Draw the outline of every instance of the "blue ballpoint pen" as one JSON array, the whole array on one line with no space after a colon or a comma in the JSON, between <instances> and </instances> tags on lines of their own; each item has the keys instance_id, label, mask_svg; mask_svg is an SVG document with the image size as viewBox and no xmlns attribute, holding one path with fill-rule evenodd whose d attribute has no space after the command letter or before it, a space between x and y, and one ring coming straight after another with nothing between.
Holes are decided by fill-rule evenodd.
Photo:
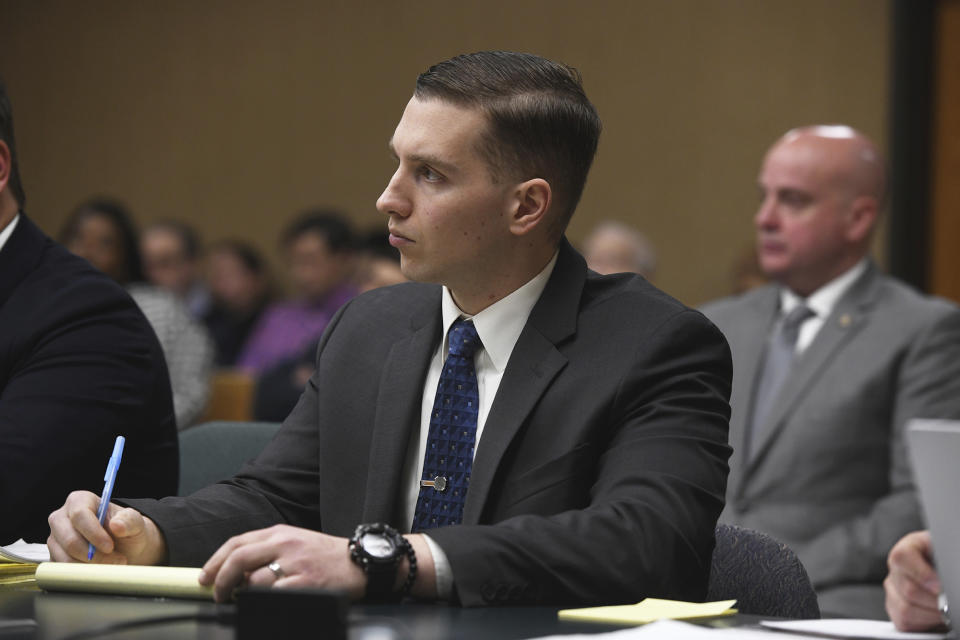
<instances>
[{"instance_id":1,"label":"blue ballpoint pen","mask_svg":"<svg viewBox=\"0 0 960 640\"><path fill-rule=\"evenodd\" d=\"M112 454L109 461L104 477L105 482L97 515L101 526L105 524L108 508L112 495L117 474L121 461L125 440L124 436L117 436ZM88 556L88 560L92 560L95 553L95 548L93 544L89 542Z\"/></svg>"}]
</instances>

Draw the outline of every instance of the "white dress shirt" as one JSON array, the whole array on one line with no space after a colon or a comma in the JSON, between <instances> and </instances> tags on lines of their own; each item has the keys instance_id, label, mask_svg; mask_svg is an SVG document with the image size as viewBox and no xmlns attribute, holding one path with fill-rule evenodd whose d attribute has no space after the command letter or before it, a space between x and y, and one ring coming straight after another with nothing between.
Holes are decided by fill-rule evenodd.
<instances>
[{"instance_id":1,"label":"white dress shirt","mask_svg":"<svg viewBox=\"0 0 960 640\"><path fill-rule=\"evenodd\" d=\"M478 416L474 457L481 443L483 428L511 354L533 308L547 284L557 259L555 254L542 271L520 288L473 316L463 312L456 304L447 288L443 287L441 311L443 338L430 363L423 387L420 430L414 432L408 445L403 477L407 491L404 510L405 530L409 531L416 508L433 404L443 365L448 352L447 334L452 324L461 317L473 320L482 344L473 357L478 385ZM438 595L442 599L448 599L452 591L453 579L452 570L444 552L429 536L424 535L433 557L436 574Z\"/></svg>"},{"instance_id":2,"label":"white dress shirt","mask_svg":"<svg viewBox=\"0 0 960 640\"><path fill-rule=\"evenodd\" d=\"M782 316L786 316L799 304L803 303L815 313L803 323L800 328L795 349L795 354L800 355L807 349L812 342L839 300L867 268L867 259L865 258L841 275L821 287L805 299L798 296L788 289L782 288L780 303Z\"/></svg>"},{"instance_id":3,"label":"white dress shirt","mask_svg":"<svg viewBox=\"0 0 960 640\"><path fill-rule=\"evenodd\" d=\"M11 235L19 220L20 214L18 213L12 220L0 233L0 251L3 248Z\"/></svg>"}]
</instances>

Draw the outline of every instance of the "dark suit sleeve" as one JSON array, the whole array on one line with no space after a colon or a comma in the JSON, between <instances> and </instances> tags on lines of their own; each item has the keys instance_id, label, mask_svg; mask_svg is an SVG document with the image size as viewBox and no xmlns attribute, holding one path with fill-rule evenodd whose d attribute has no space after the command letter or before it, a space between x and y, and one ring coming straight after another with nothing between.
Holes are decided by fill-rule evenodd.
<instances>
[{"instance_id":1,"label":"dark suit sleeve","mask_svg":"<svg viewBox=\"0 0 960 640\"><path fill-rule=\"evenodd\" d=\"M940 314L911 344L895 372L895 397L892 401L893 411L889 437L889 492L875 503L869 511L844 520L829 527L802 547L806 567L815 586L822 587L851 582L881 582L887 573L887 555L896 541L906 533L923 526L907 450L906 427L911 418L931 418L960 419L960 312L951 307L948 312Z\"/></svg>"},{"instance_id":2,"label":"dark suit sleeve","mask_svg":"<svg viewBox=\"0 0 960 640\"><path fill-rule=\"evenodd\" d=\"M274 438L257 458L248 462L234 478L204 488L186 497L168 497L161 500L125 500L120 502L136 509L151 518L164 534L168 552L167 563L174 566L200 566L231 536L283 523L320 531L324 530L319 508L320 488L318 484L319 434L320 417L317 410L317 381L313 376L294 408ZM335 334L345 311L351 306L348 302L332 319L318 345L318 354L322 354L331 336Z\"/></svg>"},{"instance_id":3,"label":"dark suit sleeve","mask_svg":"<svg viewBox=\"0 0 960 640\"><path fill-rule=\"evenodd\" d=\"M647 596L701 599L705 594L716 520L723 506L729 452L727 437L731 367L729 350L723 335L697 312L686 310L671 316L637 346L628 371L620 380L609 381L617 389L613 405L596 428L611 434L597 460L595 473L583 476L590 485L588 504L550 515L516 515L490 525L448 527L429 532L451 562L456 593L465 606L502 602L572 604L636 602ZM534 510L538 495L517 496ZM560 460L549 464L576 468L577 464L589 464L588 457L564 466ZM507 505L505 510L523 514L524 504Z\"/></svg>"},{"instance_id":4,"label":"dark suit sleeve","mask_svg":"<svg viewBox=\"0 0 960 640\"><path fill-rule=\"evenodd\" d=\"M74 279L60 272L53 288L27 283L4 305L3 314L16 314L19 330L5 323L6 339L17 333L16 345L7 342L3 360L7 377L0 393L0 504L4 510L0 523L0 541L7 543L21 537L38 542L47 540L47 515L62 504L70 491L83 488L99 493L103 486L103 475L116 435L126 435L127 443L115 494L161 496L177 490L177 444L167 372L155 337L133 302L122 291L99 274L81 274Z\"/></svg>"}]
</instances>

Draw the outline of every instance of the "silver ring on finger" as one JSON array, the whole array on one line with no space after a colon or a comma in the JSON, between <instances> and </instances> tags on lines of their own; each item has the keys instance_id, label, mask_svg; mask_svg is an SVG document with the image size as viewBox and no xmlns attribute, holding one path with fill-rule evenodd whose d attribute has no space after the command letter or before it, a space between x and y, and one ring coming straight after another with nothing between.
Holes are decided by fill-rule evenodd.
<instances>
[{"instance_id":1,"label":"silver ring on finger","mask_svg":"<svg viewBox=\"0 0 960 640\"><path fill-rule=\"evenodd\" d=\"M284 578L286 574L278 563L275 561L268 564L267 567L274 575L277 580Z\"/></svg>"}]
</instances>

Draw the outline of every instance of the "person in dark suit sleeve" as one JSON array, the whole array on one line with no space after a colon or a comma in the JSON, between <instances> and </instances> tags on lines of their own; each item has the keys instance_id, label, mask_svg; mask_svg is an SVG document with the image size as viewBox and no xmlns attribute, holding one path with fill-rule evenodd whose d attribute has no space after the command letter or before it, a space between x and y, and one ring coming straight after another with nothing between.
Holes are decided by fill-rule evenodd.
<instances>
[{"instance_id":1,"label":"person in dark suit sleeve","mask_svg":"<svg viewBox=\"0 0 960 640\"><path fill-rule=\"evenodd\" d=\"M130 297L108 278L49 239L22 212L24 195L17 170L11 110L4 86L0 83L0 334L0 526L0 545L18 540L43 541L49 534L47 517L78 485L97 492L103 487L103 475L116 435L126 435L127 441L115 496L167 495L177 489L178 451L168 376L156 337Z\"/></svg>"},{"instance_id":2,"label":"person in dark suit sleeve","mask_svg":"<svg viewBox=\"0 0 960 640\"><path fill-rule=\"evenodd\" d=\"M601 276L590 271L562 235L586 180L601 125L573 69L526 53L484 52L450 59L423 73L390 143L399 165L377 204L388 217L392 243L400 249L404 274L417 282L376 289L347 303L328 326L317 349L317 367L296 407L265 451L234 478L181 499L133 500L112 507L109 534L93 519L94 496L78 491L52 517L51 553L57 560L81 560L88 540L99 549L94 561L204 565L200 582L214 585L216 598L224 600L238 584L336 587L361 596L441 598L469 606L504 603L589 604L635 602L646 596L698 599L705 595L715 523L722 506L730 450L726 442L731 363L724 337L707 320L634 275ZM382 546L410 545L382 577L351 557L346 539L359 523L383 522L407 532L418 515L418 492L444 492L440 478L422 476L420 464L433 442L428 433L448 329L461 315L472 319L483 346L473 359L479 385L478 438L461 521L396 537L379 533ZM365 537L354 535L354 549L366 554Z\"/></svg>"}]
</instances>

